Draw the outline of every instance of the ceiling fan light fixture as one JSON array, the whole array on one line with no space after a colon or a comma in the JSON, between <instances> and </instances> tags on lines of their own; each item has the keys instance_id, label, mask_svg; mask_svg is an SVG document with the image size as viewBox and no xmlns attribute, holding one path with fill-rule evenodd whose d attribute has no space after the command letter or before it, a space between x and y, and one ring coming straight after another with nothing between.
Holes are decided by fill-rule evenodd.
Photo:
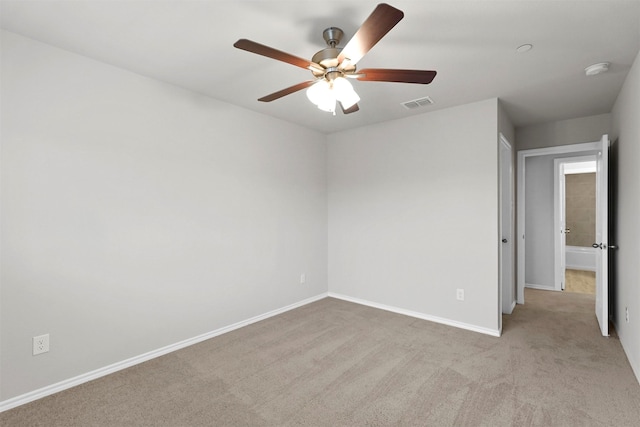
<instances>
[{"instance_id":1,"label":"ceiling fan light fixture","mask_svg":"<svg viewBox=\"0 0 640 427\"><path fill-rule=\"evenodd\" d=\"M357 103L360 99L350 83L343 77L337 77L329 82L327 79L321 79L308 88L306 93L309 100L321 110L334 113L337 101L341 103L344 109L348 109Z\"/></svg>"},{"instance_id":2,"label":"ceiling fan light fixture","mask_svg":"<svg viewBox=\"0 0 640 427\"><path fill-rule=\"evenodd\" d=\"M336 102L335 99L328 98L317 104L317 108L323 111L332 113L335 115L336 106Z\"/></svg>"},{"instance_id":3,"label":"ceiling fan light fixture","mask_svg":"<svg viewBox=\"0 0 640 427\"><path fill-rule=\"evenodd\" d=\"M336 100L334 95L331 90L331 84L325 79L320 79L307 89L306 93L309 100L321 110L334 113L335 109Z\"/></svg>"},{"instance_id":4,"label":"ceiling fan light fixture","mask_svg":"<svg viewBox=\"0 0 640 427\"><path fill-rule=\"evenodd\" d=\"M351 84L346 78L342 77L337 77L333 82L333 90L335 94L336 99L342 104L343 108L347 109L351 107L361 100L360 98L353 88Z\"/></svg>"},{"instance_id":5,"label":"ceiling fan light fixture","mask_svg":"<svg viewBox=\"0 0 640 427\"><path fill-rule=\"evenodd\" d=\"M328 86L328 82L324 79L320 79L309 87L306 92L308 98L313 104L318 105L325 97L324 93L329 90Z\"/></svg>"},{"instance_id":6,"label":"ceiling fan light fixture","mask_svg":"<svg viewBox=\"0 0 640 427\"><path fill-rule=\"evenodd\" d=\"M315 79L302 82L257 99L262 102L270 102L306 88L309 100L320 109L334 114L338 102L344 114L350 114L359 110L358 102L360 98L345 77L354 78L360 81L369 81L428 84L435 78L437 71L376 68L366 69L356 72L356 65L404 16L403 12L385 3L380 3L363 23L343 48L338 47L344 34L342 30L336 27L328 27L322 34L328 46L315 54L310 61L302 58L247 39L238 39L233 47L280 61L311 71Z\"/></svg>"}]
</instances>

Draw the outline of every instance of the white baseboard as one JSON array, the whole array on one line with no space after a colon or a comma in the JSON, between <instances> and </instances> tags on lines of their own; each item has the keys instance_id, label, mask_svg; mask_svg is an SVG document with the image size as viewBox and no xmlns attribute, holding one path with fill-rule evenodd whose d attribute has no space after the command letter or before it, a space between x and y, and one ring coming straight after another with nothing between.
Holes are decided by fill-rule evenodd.
<instances>
[{"instance_id":1,"label":"white baseboard","mask_svg":"<svg viewBox=\"0 0 640 427\"><path fill-rule=\"evenodd\" d=\"M481 327L474 325L439 317L395 307L355 298L340 294L329 292L327 296L367 306L417 318L454 327L497 337L501 335L500 330Z\"/></svg>"},{"instance_id":2,"label":"white baseboard","mask_svg":"<svg viewBox=\"0 0 640 427\"><path fill-rule=\"evenodd\" d=\"M597 269L592 266L583 264L574 264L570 265L569 264L565 265L566 269L575 270L590 271L595 272L596 270Z\"/></svg>"},{"instance_id":3,"label":"white baseboard","mask_svg":"<svg viewBox=\"0 0 640 427\"><path fill-rule=\"evenodd\" d=\"M621 339L619 340L624 351L627 359L635 375L638 382L639 384L640 382L640 365L633 359L632 354L631 352L627 350L626 344L626 340ZM616 326L614 321L614 326L617 330L617 324Z\"/></svg>"},{"instance_id":4,"label":"white baseboard","mask_svg":"<svg viewBox=\"0 0 640 427\"><path fill-rule=\"evenodd\" d=\"M529 288L543 290L557 291L558 290L554 287L556 286L550 287L545 285L533 284L526 283L524 287Z\"/></svg>"},{"instance_id":5,"label":"white baseboard","mask_svg":"<svg viewBox=\"0 0 640 427\"><path fill-rule=\"evenodd\" d=\"M161 356L206 340L277 315L322 299L327 297L328 293L323 293L284 307L238 322L228 326L154 350L86 373L24 394L4 401L0 402L0 412L2 412L73 387L110 374Z\"/></svg>"},{"instance_id":6,"label":"white baseboard","mask_svg":"<svg viewBox=\"0 0 640 427\"><path fill-rule=\"evenodd\" d=\"M503 311L502 314L512 314L512 313L516 306L516 300L513 300L509 309L507 312Z\"/></svg>"}]
</instances>

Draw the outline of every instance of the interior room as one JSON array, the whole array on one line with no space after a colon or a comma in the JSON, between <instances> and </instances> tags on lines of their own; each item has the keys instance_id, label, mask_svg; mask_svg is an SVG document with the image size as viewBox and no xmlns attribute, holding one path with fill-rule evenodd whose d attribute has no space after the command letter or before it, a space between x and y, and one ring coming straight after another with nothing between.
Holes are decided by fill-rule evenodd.
<instances>
[{"instance_id":1,"label":"interior room","mask_svg":"<svg viewBox=\"0 0 640 427\"><path fill-rule=\"evenodd\" d=\"M640 1L398 1L377 6L376 2L204 1L1 0L0 223L0 424L8 425L208 425L214 418L224 425L474 425L632 424L640 414L640 328L640 122ZM584 247L593 236L608 267L607 313L611 336L601 336L592 292L555 292L554 233L518 232L521 224L518 156L603 141L609 141L609 240L587 234L594 213L572 220L590 201L566 202L572 247ZM527 157L527 174L537 162L545 172L530 190L526 226L553 222L553 208L543 209L542 195L553 192L553 161L570 154ZM589 272L576 248L566 268ZM519 245L526 245L526 270L519 265ZM576 183L567 175L566 186L588 187L590 177ZM329 100L314 98L323 84ZM337 90L342 81L349 83L348 96Z\"/></svg>"},{"instance_id":2,"label":"interior room","mask_svg":"<svg viewBox=\"0 0 640 427\"><path fill-rule=\"evenodd\" d=\"M566 239L565 244L565 272L566 278L564 290L571 292L578 292L595 294L595 260L593 244L596 240L595 230L596 204L596 160L586 160L570 162L563 165L565 184L564 206Z\"/></svg>"}]
</instances>

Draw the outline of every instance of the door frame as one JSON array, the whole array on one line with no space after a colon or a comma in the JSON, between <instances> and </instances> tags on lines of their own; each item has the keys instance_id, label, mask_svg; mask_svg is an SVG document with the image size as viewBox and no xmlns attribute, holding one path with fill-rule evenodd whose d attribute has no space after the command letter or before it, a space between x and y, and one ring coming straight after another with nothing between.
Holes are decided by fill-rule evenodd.
<instances>
[{"instance_id":1,"label":"door frame","mask_svg":"<svg viewBox=\"0 0 640 427\"><path fill-rule=\"evenodd\" d=\"M515 293L515 249L513 238L515 235L515 214L514 204L515 196L514 192L515 188L515 182L513 149L511 144L502 133L499 133L499 168L500 172L499 185L499 265L499 305L501 309L501 314L511 314L516 304ZM505 263L508 269L507 273L509 277L504 278L505 268ZM508 214L504 215L505 204L508 204ZM503 159L503 154L507 155L507 163ZM506 243L501 242L504 239L508 239ZM505 174L507 183L505 183ZM500 323L502 317L500 314ZM505 192L505 184L507 187Z\"/></svg>"},{"instance_id":2,"label":"door frame","mask_svg":"<svg viewBox=\"0 0 640 427\"><path fill-rule=\"evenodd\" d=\"M600 148L600 141L595 142L581 143L543 148L523 150L517 152L517 252L517 282L516 299L518 304L524 304L525 300L524 296L526 265L526 247L525 241L526 220L525 216L526 160L531 157L553 155L561 156L573 153L580 155L583 151L585 155L592 154Z\"/></svg>"}]
</instances>

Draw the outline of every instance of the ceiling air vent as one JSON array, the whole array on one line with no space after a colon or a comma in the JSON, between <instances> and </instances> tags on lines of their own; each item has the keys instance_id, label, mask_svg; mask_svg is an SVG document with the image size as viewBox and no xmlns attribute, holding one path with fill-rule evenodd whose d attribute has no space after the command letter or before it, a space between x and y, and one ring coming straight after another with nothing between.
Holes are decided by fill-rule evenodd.
<instances>
[{"instance_id":1,"label":"ceiling air vent","mask_svg":"<svg viewBox=\"0 0 640 427\"><path fill-rule=\"evenodd\" d=\"M434 103L432 99L429 96L417 99L408 101L401 103L401 105L410 110L422 107L433 104Z\"/></svg>"}]
</instances>

